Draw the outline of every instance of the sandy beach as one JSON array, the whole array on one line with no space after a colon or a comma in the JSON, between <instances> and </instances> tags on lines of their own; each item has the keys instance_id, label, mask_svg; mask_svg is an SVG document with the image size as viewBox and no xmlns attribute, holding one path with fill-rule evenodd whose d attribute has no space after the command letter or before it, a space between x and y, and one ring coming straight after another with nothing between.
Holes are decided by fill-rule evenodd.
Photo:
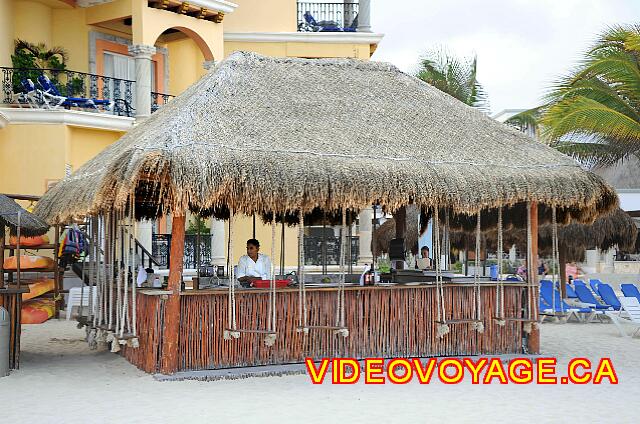
<instances>
[{"instance_id":1,"label":"sandy beach","mask_svg":"<svg viewBox=\"0 0 640 424\"><path fill-rule=\"evenodd\" d=\"M621 384L583 385L507 385L473 386L468 381L458 385L446 385L436 381L429 385L410 384L373 386L360 383L350 386L312 385L307 376L302 375L207 382L197 381L160 382L137 369L120 356L106 351L90 351L83 339L84 331L77 329L74 322L53 320L41 325L23 326L21 369L0 380L0 398L2 402L2 422L13 423L211 423L332 423L338 420L347 423L394 422L444 422L477 423L485 420L496 423L529 422L544 423L565 422L578 418L596 422L632 423L638 421L636 403L640 395L640 338L622 338L612 324L543 324L542 329L542 356L556 356L561 367L570 357L581 356L597 360L601 357L611 357Z\"/></svg>"}]
</instances>

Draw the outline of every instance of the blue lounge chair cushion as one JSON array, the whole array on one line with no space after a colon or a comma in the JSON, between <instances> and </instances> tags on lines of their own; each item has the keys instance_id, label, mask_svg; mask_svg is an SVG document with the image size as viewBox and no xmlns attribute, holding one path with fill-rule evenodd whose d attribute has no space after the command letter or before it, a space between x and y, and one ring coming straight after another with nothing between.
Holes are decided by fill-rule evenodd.
<instances>
[{"instance_id":1,"label":"blue lounge chair cushion","mask_svg":"<svg viewBox=\"0 0 640 424\"><path fill-rule=\"evenodd\" d=\"M566 309L570 309L570 307L560 299L560 295L558 291L553 289L552 281L548 280L541 280L540 285L540 293L541 297L549 307L554 306L556 311L563 311Z\"/></svg>"},{"instance_id":2,"label":"blue lounge chair cushion","mask_svg":"<svg viewBox=\"0 0 640 424\"><path fill-rule=\"evenodd\" d=\"M586 284L583 280L577 279L572 281L575 288L576 287L579 285L586 286Z\"/></svg>"},{"instance_id":3,"label":"blue lounge chair cushion","mask_svg":"<svg viewBox=\"0 0 640 424\"><path fill-rule=\"evenodd\" d=\"M625 283L627 284L621 284L620 286L623 293L625 297L636 297L640 302L640 292L637 287L633 284Z\"/></svg>"},{"instance_id":4,"label":"blue lounge chair cushion","mask_svg":"<svg viewBox=\"0 0 640 424\"><path fill-rule=\"evenodd\" d=\"M598 286L598 292L603 300L605 302L609 304L615 310L620 310L621 305L614 291L610 285L605 283L599 283Z\"/></svg>"},{"instance_id":5,"label":"blue lounge chair cushion","mask_svg":"<svg viewBox=\"0 0 640 424\"><path fill-rule=\"evenodd\" d=\"M594 304L597 310L605 310L610 308L610 306L601 304L595 297L592 292L588 289L586 285L579 285L575 287L575 291L577 295L579 300L584 303Z\"/></svg>"},{"instance_id":6,"label":"blue lounge chair cushion","mask_svg":"<svg viewBox=\"0 0 640 424\"><path fill-rule=\"evenodd\" d=\"M62 104L62 106L70 106L77 105L81 107L88 106L94 107L98 105L110 105L111 102L108 100L96 99L91 99L79 97L70 97L62 96L59 91L55 84L53 84L45 74L38 76L38 81L44 91L59 97L65 97L66 99Z\"/></svg>"},{"instance_id":7,"label":"blue lounge chair cushion","mask_svg":"<svg viewBox=\"0 0 640 424\"><path fill-rule=\"evenodd\" d=\"M602 283L599 279L590 279L589 282L590 286L594 293L598 293L598 285Z\"/></svg>"},{"instance_id":8,"label":"blue lounge chair cushion","mask_svg":"<svg viewBox=\"0 0 640 424\"><path fill-rule=\"evenodd\" d=\"M570 284L566 284L566 292L567 298L576 298L578 297L574 289Z\"/></svg>"}]
</instances>

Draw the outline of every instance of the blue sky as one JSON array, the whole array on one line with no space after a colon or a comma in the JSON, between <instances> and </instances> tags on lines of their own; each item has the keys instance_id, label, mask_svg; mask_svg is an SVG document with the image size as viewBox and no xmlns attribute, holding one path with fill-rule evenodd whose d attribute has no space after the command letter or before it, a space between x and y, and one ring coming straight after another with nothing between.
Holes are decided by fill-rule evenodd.
<instances>
[{"instance_id":1,"label":"blue sky","mask_svg":"<svg viewBox=\"0 0 640 424\"><path fill-rule=\"evenodd\" d=\"M479 79L488 93L493 113L509 108L527 108L535 106L554 78L569 71L598 33L611 24L640 22L640 0L406 0L372 0L372 27L374 32L380 32L386 35L371 59L391 62L404 71L413 71L421 52L433 47L444 46L456 54L469 56L475 53L478 57Z\"/></svg>"}]
</instances>

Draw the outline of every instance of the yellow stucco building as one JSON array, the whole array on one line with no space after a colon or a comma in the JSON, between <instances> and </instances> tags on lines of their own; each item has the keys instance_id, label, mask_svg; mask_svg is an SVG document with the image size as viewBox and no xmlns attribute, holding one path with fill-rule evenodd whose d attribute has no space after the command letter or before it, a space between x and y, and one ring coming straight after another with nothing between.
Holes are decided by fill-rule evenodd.
<instances>
[{"instance_id":1,"label":"yellow stucco building","mask_svg":"<svg viewBox=\"0 0 640 424\"><path fill-rule=\"evenodd\" d=\"M370 0L351 0L316 3L292 0L193 0L186 2L175 0L0 0L0 62L2 82L0 97L0 193L40 195L52 184L63 178L118 138L134 125L199 79L211 65L238 50L254 51L265 55L308 58L339 57L369 59L383 36L371 31L369 20ZM20 71L14 57L16 40L44 45L44 50L59 46L66 50L65 71ZM166 220L141 226L140 241L150 249L152 233L168 233ZM251 217L237 223L235 231L240 239L253 235ZM258 221L256 235L265 241L265 250L269 250L270 231ZM39 79L40 74L47 75L58 92L47 90ZM293 247L296 242L296 232L286 229L286 244ZM224 258L223 242L218 238L218 251L211 254L221 262ZM213 234L224 234L223 223L210 222ZM362 227L361 244L368 244L366 222ZM235 258L242 253L243 245L236 242ZM366 262L371 253L361 250L361 259ZM295 263L296 258L287 256L286 264ZM368 211L364 221L370 221Z\"/></svg>"}]
</instances>

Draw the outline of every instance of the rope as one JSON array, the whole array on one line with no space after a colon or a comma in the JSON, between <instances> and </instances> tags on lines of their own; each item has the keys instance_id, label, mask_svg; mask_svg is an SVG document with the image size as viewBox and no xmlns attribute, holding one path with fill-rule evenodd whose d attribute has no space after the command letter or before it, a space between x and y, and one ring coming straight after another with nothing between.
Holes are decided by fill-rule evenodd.
<instances>
[{"instance_id":1,"label":"rope","mask_svg":"<svg viewBox=\"0 0 640 424\"><path fill-rule=\"evenodd\" d=\"M131 237L132 220L131 215L131 206L129 209L129 213L126 217L126 223L122 223L126 230L126 239L123 231L123 250L124 256L123 258L124 274L122 316L122 320L119 333L120 337L123 337L125 332L125 327L128 327L130 332L130 326L128 322L128 301L129 303L128 294L129 274L130 258L132 254ZM131 201L131 195L130 197L130 203Z\"/></svg>"},{"instance_id":2,"label":"rope","mask_svg":"<svg viewBox=\"0 0 640 424\"><path fill-rule=\"evenodd\" d=\"M134 337L132 340L132 347L138 347L139 342L137 338L137 281L138 273L135 255L134 252L132 259L132 308L132 333ZM135 197L135 193L133 193L131 199L131 214L133 227L132 231L133 244L135 248L135 241L137 233L136 206Z\"/></svg>"},{"instance_id":3,"label":"rope","mask_svg":"<svg viewBox=\"0 0 640 424\"><path fill-rule=\"evenodd\" d=\"M556 280L559 281L560 279L560 267L558 241L558 235L557 214L556 207L555 204L552 208L552 245L553 263L552 267L553 279L552 285L553 291L553 303L552 307L555 313L555 302L556 298L555 293L555 288ZM559 305L562 312L564 312L564 306L562 300Z\"/></svg>"},{"instance_id":4,"label":"rope","mask_svg":"<svg viewBox=\"0 0 640 424\"><path fill-rule=\"evenodd\" d=\"M300 210L299 215L298 244L298 312L299 316L298 323L298 332L302 331L304 334L308 334L306 295L306 290L304 278L304 232L304 214L302 210Z\"/></svg>"},{"instance_id":5,"label":"rope","mask_svg":"<svg viewBox=\"0 0 640 424\"><path fill-rule=\"evenodd\" d=\"M100 259L100 252L97 260L98 268L96 276L97 278L97 299L98 309L96 318L94 320L94 327L97 327L101 325L103 320L104 306L104 275L106 271L105 268L105 258ZM106 252L104 242L104 216L98 218L97 235L97 251Z\"/></svg>"},{"instance_id":6,"label":"rope","mask_svg":"<svg viewBox=\"0 0 640 424\"><path fill-rule=\"evenodd\" d=\"M228 246L229 278L228 301L228 329L224 331L223 337L226 340L236 339L240 337L240 333L237 331L236 322L236 312L235 289L235 279L233 263L233 219L234 217L232 208L230 209L229 224L229 242Z\"/></svg>"},{"instance_id":7,"label":"rope","mask_svg":"<svg viewBox=\"0 0 640 424\"><path fill-rule=\"evenodd\" d=\"M347 249L346 248L346 231L347 233L346 218L348 209L342 207L342 218L340 248L339 271L340 276L339 279L339 285L337 301L336 316L336 327L342 327L335 332L337 334L347 338L349 334L349 330L345 328L345 266Z\"/></svg>"},{"instance_id":8,"label":"rope","mask_svg":"<svg viewBox=\"0 0 640 424\"><path fill-rule=\"evenodd\" d=\"M108 313L108 329L109 331L113 330L113 324L114 318L113 314L114 292L114 274L115 252L114 221L115 220L112 212L108 213L108 225L109 255L109 264L108 279L109 295L107 303Z\"/></svg>"},{"instance_id":9,"label":"rope","mask_svg":"<svg viewBox=\"0 0 640 424\"><path fill-rule=\"evenodd\" d=\"M480 261L481 237L481 213L478 211L477 217L476 234L475 253L473 293L474 293L474 317L477 321L473 322L473 328L479 333L484 333L484 325L481 321L481 303L479 275Z\"/></svg>"},{"instance_id":10,"label":"rope","mask_svg":"<svg viewBox=\"0 0 640 424\"><path fill-rule=\"evenodd\" d=\"M500 327L506 325L505 316L504 291L504 284L502 279L503 263L503 225L502 208L498 207L498 223L497 246L497 256L498 274L496 290L496 310L497 323Z\"/></svg>"},{"instance_id":11,"label":"rope","mask_svg":"<svg viewBox=\"0 0 640 424\"><path fill-rule=\"evenodd\" d=\"M442 338L450 332L450 328L446 321L446 316L444 296L444 287L443 278L441 270L440 234L439 217L439 208L436 204L434 208L433 221L433 246L435 263L437 298L437 318L438 322L436 332L438 338Z\"/></svg>"},{"instance_id":12,"label":"rope","mask_svg":"<svg viewBox=\"0 0 640 424\"><path fill-rule=\"evenodd\" d=\"M95 230L96 222L95 224L96 218L92 217L89 222L89 232L90 236L89 247L89 288L88 313L87 318L92 318L91 321L95 315L93 307L93 287L95 283L95 274L96 268L95 264L96 252L95 254L96 240ZM89 319L87 319L88 323Z\"/></svg>"},{"instance_id":13,"label":"rope","mask_svg":"<svg viewBox=\"0 0 640 424\"><path fill-rule=\"evenodd\" d=\"M116 280L116 305L115 328L115 334L119 333L121 325L122 319L122 279L123 273L121 267L121 259L119 256L122 250L122 230L121 211L116 212L114 223L115 235L114 239L115 261L117 273Z\"/></svg>"},{"instance_id":14,"label":"rope","mask_svg":"<svg viewBox=\"0 0 640 424\"><path fill-rule=\"evenodd\" d=\"M276 226L275 213L274 213L271 225L271 256L272 260L270 262L270 289L269 294L268 317L268 324L267 329L275 334L267 334L264 339L265 346L271 347L275 343L276 337L276 304L275 300L276 298L275 267L273 261L275 257Z\"/></svg>"},{"instance_id":15,"label":"rope","mask_svg":"<svg viewBox=\"0 0 640 424\"><path fill-rule=\"evenodd\" d=\"M82 261L82 267L81 280L82 280L80 297L81 301L80 302L78 315L80 321L82 318L84 314L84 304L83 300L84 298L85 280L85 276L87 264L87 259L86 255L85 255Z\"/></svg>"},{"instance_id":16,"label":"rope","mask_svg":"<svg viewBox=\"0 0 640 424\"><path fill-rule=\"evenodd\" d=\"M448 210L445 214L445 233L446 239L445 237L446 243L445 241L444 247L446 250L446 260L447 270L451 270L451 251L450 228L449 215Z\"/></svg>"}]
</instances>

